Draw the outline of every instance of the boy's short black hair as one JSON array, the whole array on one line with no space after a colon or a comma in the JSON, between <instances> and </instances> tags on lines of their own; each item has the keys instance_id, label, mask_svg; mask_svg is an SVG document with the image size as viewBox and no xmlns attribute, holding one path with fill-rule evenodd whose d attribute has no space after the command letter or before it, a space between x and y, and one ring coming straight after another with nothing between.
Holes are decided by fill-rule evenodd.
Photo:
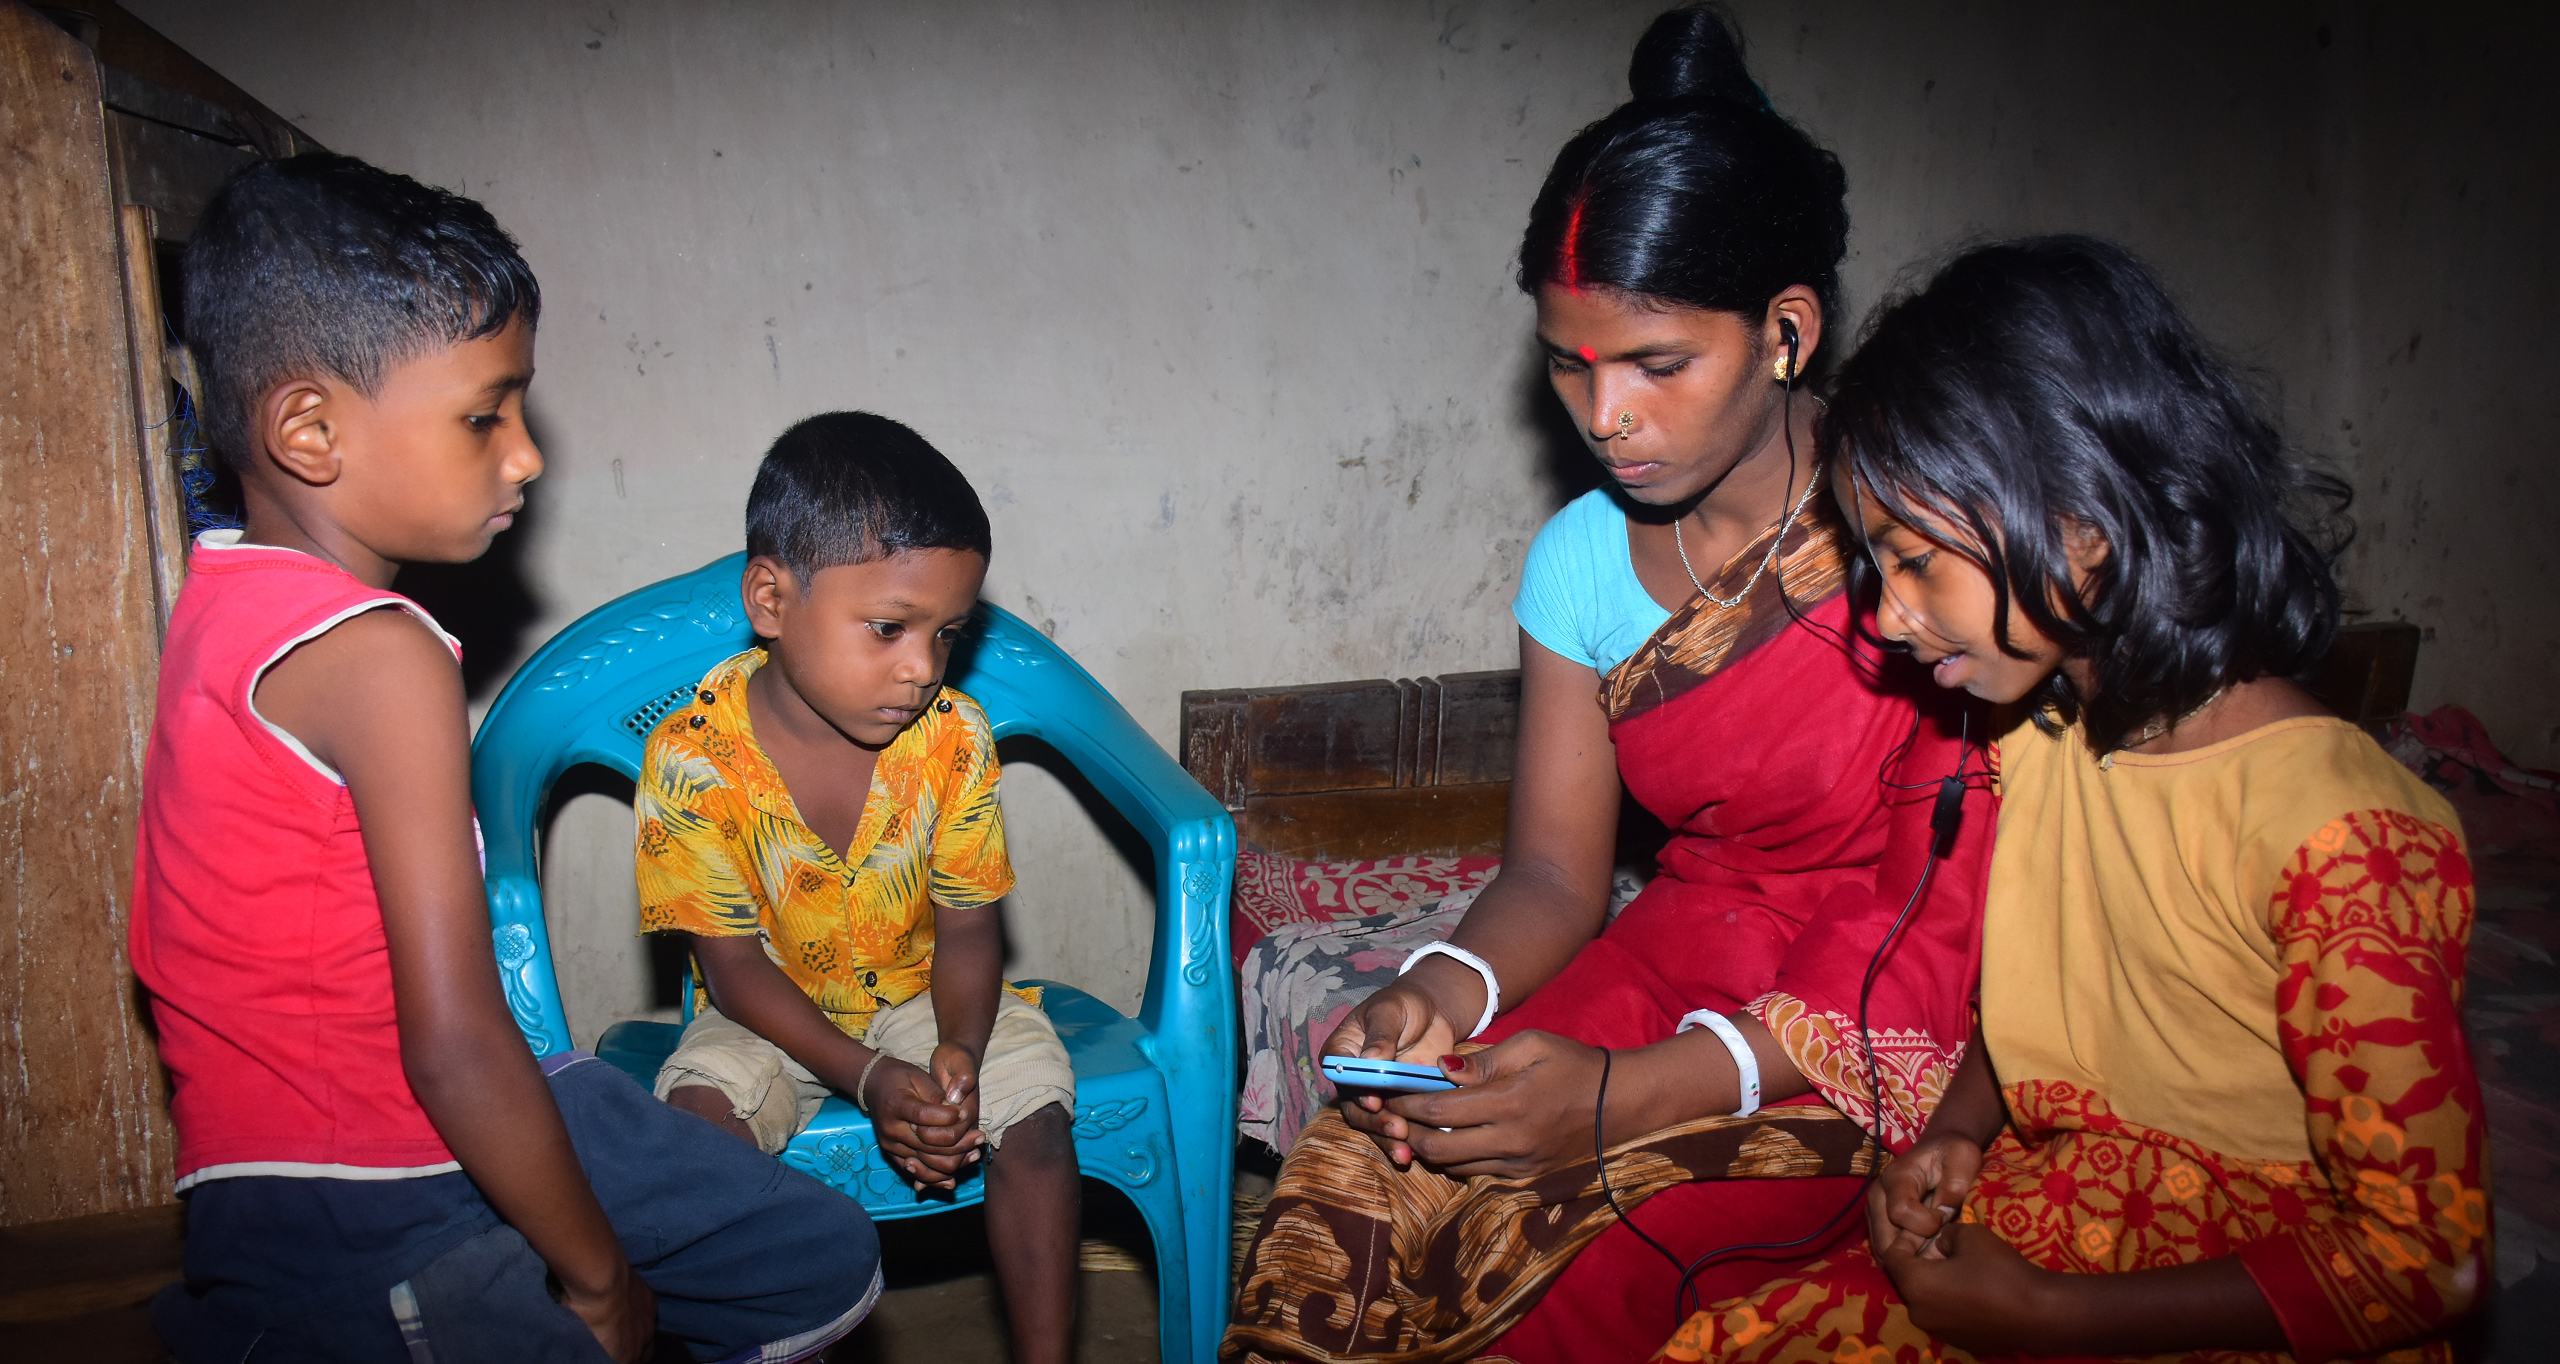
<instances>
[{"instance_id":1,"label":"boy's short black hair","mask_svg":"<svg viewBox=\"0 0 2560 1364\"><path fill-rule=\"evenodd\" d=\"M982 504L963 474L915 431L892 419L866 412L835 412L809 417L789 428L768 449L751 488L746 511L747 552L779 560L804 586L824 568L868 562L912 550L951 548L991 557L991 530Z\"/></svg>"},{"instance_id":2,"label":"boy's short black hair","mask_svg":"<svg viewBox=\"0 0 2560 1364\"><path fill-rule=\"evenodd\" d=\"M432 350L494 335L520 316L530 328L539 320L540 288L514 241L479 203L340 154L316 153L249 165L215 194L185 250L185 337L202 370L207 393L196 395L211 445L238 469L252 458L251 424L256 403L275 385L295 376L325 374L372 395L389 369Z\"/></svg>"}]
</instances>

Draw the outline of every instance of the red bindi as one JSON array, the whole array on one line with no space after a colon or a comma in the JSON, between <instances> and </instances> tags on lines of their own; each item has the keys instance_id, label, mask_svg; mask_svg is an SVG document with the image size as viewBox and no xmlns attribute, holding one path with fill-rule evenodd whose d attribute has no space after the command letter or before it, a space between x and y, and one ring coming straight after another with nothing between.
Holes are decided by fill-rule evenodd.
<instances>
[{"instance_id":1,"label":"red bindi","mask_svg":"<svg viewBox=\"0 0 2560 1364\"><path fill-rule=\"evenodd\" d=\"M1586 345L1578 349L1580 356L1587 363L1597 363L1597 353L1594 347Z\"/></svg>"}]
</instances>

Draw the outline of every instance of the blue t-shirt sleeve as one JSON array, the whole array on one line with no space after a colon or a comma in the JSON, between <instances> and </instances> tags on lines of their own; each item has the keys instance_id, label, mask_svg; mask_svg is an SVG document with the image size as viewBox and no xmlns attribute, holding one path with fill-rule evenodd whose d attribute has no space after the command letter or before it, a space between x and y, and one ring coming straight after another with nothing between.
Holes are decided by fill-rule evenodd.
<instances>
[{"instance_id":1,"label":"blue t-shirt sleeve","mask_svg":"<svg viewBox=\"0 0 2560 1364\"><path fill-rule=\"evenodd\" d=\"M1513 608L1515 620L1538 643L1558 655L1606 674L1633 652L1668 618L1668 613L1646 593L1630 562L1624 514L1604 489L1587 493L1554 514L1533 540Z\"/></svg>"},{"instance_id":2,"label":"blue t-shirt sleeve","mask_svg":"<svg viewBox=\"0 0 2560 1364\"><path fill-rule=\"evenodd\" d=\"M1598 632L1594 618L1600 600L1589 561L1587 517L1580 498L1552 516L1531 542L1513 609L1515 620L1527 634L1553 653L1586 666L1598 667Z\"/></svg>"}]
</instances>

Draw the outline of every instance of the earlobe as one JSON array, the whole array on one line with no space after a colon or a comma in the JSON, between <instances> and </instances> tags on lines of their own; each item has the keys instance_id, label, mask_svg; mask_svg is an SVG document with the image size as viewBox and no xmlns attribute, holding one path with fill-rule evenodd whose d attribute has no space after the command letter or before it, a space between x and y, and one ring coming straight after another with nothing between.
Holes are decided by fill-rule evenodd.
<instances>
[{"instance_id":1,"label":"earlobe","mask_svg":"<svg viewBox=\"0 0 2560 1364\"><path fill-rule=\"evenodd\" d=\"M271 392L260 410L264 419L260 433L271 459L298 480L311 486L326 486L338 480L341 460L329 389L317 381L291 380Z\"/></svg>"},{"instance_id":2,"label":"earlobe","mask_svg":"<svg viewBox=\"0 0 2560 1364\"><path fill-rule=\"evenodd\" d=\"M740 592L751 626L761 639L777 639L783 631L783 617L797 588L788 569L769 556L758 555L749 559L742 574Z\"/></svg>"},{"instance_id":3,"label":"earlobe","mask_svg":"<svg viewBox=\"0 0 2560 1364\"><path fill-rule=\"evenodd\" d=\"M1783 291L1771 301L1768 321L1769 341L1775 355L1783 360L1792 357L1794 375L1800 377L1811 365L1822 338L1823 316L1819 298L1809 289L1798 284Z\"/></svg>"}]
</instances>

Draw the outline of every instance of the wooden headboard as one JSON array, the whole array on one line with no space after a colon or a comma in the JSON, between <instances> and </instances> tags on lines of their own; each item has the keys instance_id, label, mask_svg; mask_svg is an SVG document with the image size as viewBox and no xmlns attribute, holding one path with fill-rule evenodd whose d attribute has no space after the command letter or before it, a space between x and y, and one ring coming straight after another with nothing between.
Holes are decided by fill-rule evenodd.
<instances>
[{"instance_id":1,"label":"wooden headboard","mask_svg":"<svg viewBox=\"0 0 2560 1364\"><path fill-rule=\"evenodd\" d=\"M1501 852L1517 738L1520 675L1507 670L1408 679L1355 681L1296 687L1191 691L1182 694L1181 745L1185 767L1235 817L1242 847L1312 861L1362 860L1408 854L1467 856ZM2309 690L2337 713L2375 732L2406 709L2421 631L2406 622L2348 625Z\"/></svg>"},{"instance_id":2,"label":"wooden headboard","mask_svg":"<svg viewBox=\"0 0 2560 1364\"><path fill-rule=\"evenodd\" d=\"M1408 679L1345 682L1301 687L1184 692L1180 742L1186 768L1234 815L1243 847L1308 860L1361 860L1411 853L1456 856L1498 853L1502 847L1519 712L1519 673L1509 670Z\"/></svg>"}]
</instances>

